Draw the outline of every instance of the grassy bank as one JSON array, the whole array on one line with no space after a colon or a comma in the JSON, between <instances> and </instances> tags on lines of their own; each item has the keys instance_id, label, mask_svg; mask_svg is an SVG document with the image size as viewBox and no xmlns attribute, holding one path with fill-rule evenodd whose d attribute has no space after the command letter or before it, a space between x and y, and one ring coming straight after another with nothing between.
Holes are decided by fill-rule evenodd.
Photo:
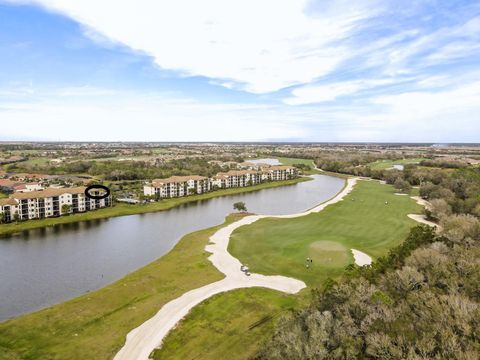
<instances>
[{"instance_id":1,"label":"grassy bank","mask_svg":"<svg viewBox=\"0 0 480 360\"><path fill-rule=\"evenodd\" d=\"M297 296L283 294L272 290L257 288L241 289L217 295L207 300L193 309L191 313L166 337L160 350L156 350L153 357L157 360L184 359L207 360L223 360L228 356L229 360L245 359L257 352L259 348L271 335L275 324L280 315L296 307L301 298Z\"/></svg>"},{"instance_id":2,"label":"grassy bank","mask_svg":"<svg viewBox=\"0 0 480 360\"><path fill-rule=\"evenodd\" d=\"M135 205L120 203L110 208L101 209L85 213L46 219L36 220L29 220L24 222L5 224L0 225L0 235L6 235L32 229L68 223L121 216L137 214L167 210L179 205L200 200L204 200L220 196L226 196L255 191L282 186L295 184L301 182L311 180L303 177L295 179L283 181L270 182L248 187L219 190L199 195L194 195L186 197L166 199L158 202L140 205Z\"/></svg>"},{"instance_id":3,"label":"grassy bank","mask_svg":"<svg viewBox=\"0 0 480 360\"><path fill-rule=\"evenodd\" d=\"M190 290L221 279L223 275L215 269L207 259L209 255L204 250L210 236L223 225L210 228L184 236L171 252L150 264L99 290L61 304L7 321L0 324L0 359L110 359L123 344L127 333L151 317L167 302ZM227 217L225 224L231 223L244 215L237 214Z\"/></svg>"},{"instance_id":4,"label":"grassy bank","mask_svg":"<svg viewBox=\"0 0 480 360\"><path fill-rule=\"evenodd\" d=\"M267 218L237 229L232 235L228 250L243 263L248 264L252 271L270 275L280 274L304 280L308 285L317 285L328 277L335 277L341 274L345 266L353 262L351 248L363 251L374 258L386 254L390 248L397 245L406 238L409 230L416 223L406 216L410 213L419 213L422 208L407 196L394 195L395 191L391 185L383 185L375 181L359 181L353 191L342 201L328 207L321 212L297 218L287 219ZM313 264L307 269L305 260L308 256L313 259Z\"/></svg>"}]
</instances>

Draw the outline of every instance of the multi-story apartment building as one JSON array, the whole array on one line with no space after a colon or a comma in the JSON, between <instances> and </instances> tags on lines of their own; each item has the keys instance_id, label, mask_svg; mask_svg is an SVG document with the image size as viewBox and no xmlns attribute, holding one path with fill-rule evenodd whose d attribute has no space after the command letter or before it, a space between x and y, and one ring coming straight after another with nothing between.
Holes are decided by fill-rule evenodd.
<instances>
[{"instance_id":1,"label":"multi-story apartment building","mask_svg":"<svg viewBox=\"0 0 480 360\"><path fill-rule=\"evenodd\" d=\"M291 166L273 166L260 170L234 170L219 173L211 179L200 176L174 176L167 179L156 179L144 186L144 194L147 196L155 196L159 198L179 197L189 195L195 193L199 194L207 192L213 189L220 189L249 186L258 184L267 181L287 180L298 176L298 172L296 168Z\"/></svg>"},{"instance_id":2,"label":"multi-story apartment building","mask_svg":"<svg viewBox=\"0 0 480 360\"><path fill-rule=\"evenodd\" d=\"M144 185L144 195L149 196L154 196L161 198L181 197L193 194L201 194L210 191L211 187L211 182L209 178L201 176L194 175L192 176L174 176L164 179L154 179L151 183Z\"/></svg>"},{"instance_id":3,"label":"multi-story apartment building","mask_svg":"<svg viewBox=\"0 0 480 360\"><path fill-rule=\"evenodd\" d=\"M290 166L271 166L267 168L264 168L262 171L265 176L263 177L271 181L287 180L290 179L294 178L298 176L298 169L294 167Z\"/></svg>"},{"instance_id":4,"label":"multi-story apartment building","mask_svg":"<svg viewBox=\"0 0 480 360\"><path fill-rule=\"evenodd\" d=\"M243 187L258 184L262 181L261 176L261 172L257 171L249 170L231 170L231 171L219 173L212 179L212 186L216 188L222 188Z\"/></svg>"},{"instance_id":5,"label":"multi-story apartment building","mask_svg":"<svg viewBox=\"0 0 480 360\"><path fill-rule=\"evenodd\" d=\"M105 207L111 205L111 198L109 197L102 199L93 199L85 196L85 187L77 187L75 188L50 188L40 191L34 191L22 193L16 193L12 195L7 199L0 199L0 211L7 221L13 221L16 216L19 220L38 219L58 216L70 213L74 213L83 212Z\"/></svg>"}]
</instances>

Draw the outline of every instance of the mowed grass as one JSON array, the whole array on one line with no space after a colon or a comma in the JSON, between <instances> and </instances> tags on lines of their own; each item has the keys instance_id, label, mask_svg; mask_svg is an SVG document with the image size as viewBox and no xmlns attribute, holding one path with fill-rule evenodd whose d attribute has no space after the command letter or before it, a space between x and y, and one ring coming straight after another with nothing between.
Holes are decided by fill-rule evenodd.
<instances>
[{"instance_id":1,"label":"mowed grass","mask_svg":"<svg viewBox=\"0 0 480 360\"><path fill-rule=\"evenodd\" d=\"M271 290L259 288L240 289L216 295L195 307L179 325L165 338L161 349L155 351L153 358L157 360L184 359L207 360L225 360L247 359L258 351L263 342L271 336L276 322L280 316L297 307L302 298L298 296L290 295Z\"/></svg>"},{"instance_id":2,"label":"mowed grass","mask_svg":"<svg viewBox=\"0 0 480 360\"><path fill-rule=\"evenodd\" d=\"M121 216L137 214L167 210L183 204L200 200L204 200L220 196L226 196L255 191L282 186L295 184L300 182L313 180L312 178L304 177L282 181L275 181L247 187L226 189L214 191L208 193L177 198L165 199L158 202L143 204L132 205L132 204L119 203L112 207L100 209L84 213L73 214L54 218L31 220L16 223L0 224L0 236L3 236L27 230L51 226L68 223Z\"/></svg>"},{"instance_id":3,"label":"mowed grass","mask_svg":"<svg viewBox=\"0 0 480 360\"><path fill-rule=\"evenodd\" d=\"M167 302L180 296L188 291L222 279L224 275L217 271L207 259L209 255L204 249L210 236L219 228L242 217L242 213L228 216L225 224L192 233L183 237L171 252L150 264L99 290L61 304L7 321L0 324L0 359L111 359L124 343L127 333L150 318Z\"/></svg>"},{"instance_id":4,"label":"mowed grass","mask_svg":"<svg viewBox=\"0 0 480 360\"><path fill-rule=\"evenodd\" d=\"M410 213L420 213L422 208L407 196L394 195L395 191L391 185L383 185L375 181L359 181L352 192L341 202L331 205L319 213L290 219L266 218L239 228L232 234L228 250L243 263L248 265L253 272L269 275L284 275L304 280L309 285L319 285L328 277L335 278L341 274L346 265L353 262L352 248L362 251L374 258L387 254L389 249L401 243L406 237L411 227L418 224L406 216ZM314 261L307 267L306 258L310 258Z\"/></svg>"},{"instance_id":5,"label":"mowed grass","mask_svg":"<svg viewBox=\"0 0 480 360\"><path fill-rule=\"evenodd\" d=\"M417 164L424 160L426 160L426 158L408 158L410 159L390 160L379 160L375 162L369 164L370 168L373 170L383 170L391 168L395 165Z\"/></svg>"},{"instance_id":6,"label":"mowed grass","mask_svg":"<svg viewBox=\"0 0 480 360\"><path fill-rule=\"evenodd\" d=\"M295 164L303 164L308 165L313 167L313 160L311 159L304 159L294 158L280 157L276 157L282 165L287 165L291 166Z\"/></svg>"}]
</instances>

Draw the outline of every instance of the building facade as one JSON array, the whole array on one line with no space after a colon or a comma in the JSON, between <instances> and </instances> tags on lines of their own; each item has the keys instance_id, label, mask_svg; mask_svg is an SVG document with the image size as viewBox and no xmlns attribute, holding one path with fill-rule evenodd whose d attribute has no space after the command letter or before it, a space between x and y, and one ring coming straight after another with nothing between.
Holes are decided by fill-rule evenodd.
<instances>
[{"instance_id":1,"label":"building facade","mask_svg":"<svg viewBox=\"0 0 480 360\"><path fill-rule=\"evenodd\" d=\"M195 194L201 194L211 190L211 182L209 178L201 176L174 176L164 179L154 179L151 183L144 185L144 195L149 196L154 196L160 198L165 198L180 197Z\"/></svg>"},{"instance_id":2,"label":"building facade","mask_svg":"<svg viewBox=\"0 0 480 360\"><path fill-rule=\"evenodd\" d=\"M104 199L92 199L85 196L85 187L78 187L74 188L50 188L40 191L35 191L13 194L7 199L0 199L0 210L5 222L16 220L40 219L50 217L54 217L71 213L79 213L110 206L111 202L111 196Z\"/></svg>"},{"instance_id":3,"label":"building facade","mask_svg":"<svg viewBox=\"0 0 480 360\"><path fill-rule=\"evenodd\" d=\"M195 194L201 194L211 190L250 186L259 184L266 181L275 181L292 179L298 176L298 171L295 167L289 166L273 166L260 170L234 170L219 173L211 179L200 176L175 176L165 179L156 179L144 186L144 195L160 198L180 197Z\"/></svg>"}]
</instances>

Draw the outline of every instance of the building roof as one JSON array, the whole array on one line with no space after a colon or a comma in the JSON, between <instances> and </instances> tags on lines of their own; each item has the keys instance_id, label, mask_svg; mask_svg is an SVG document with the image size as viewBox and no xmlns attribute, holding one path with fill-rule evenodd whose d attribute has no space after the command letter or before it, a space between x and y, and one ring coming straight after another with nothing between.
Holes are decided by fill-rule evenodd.
<instances>
[{"instance_id":1,"label":"building roof","mask_svg":"<svg viewBox=\"0 0 480 360\"><path fill-rule=\"evenodd\" d=\"M168 178L162 179L156 179L152 180L152 186L156 187L171 183L181 183L186 182L190 180L205 180L208 178L207 177L195 175L190 175L192 176L172 176Z\"/></svg>"},{"instance_id":2,"label":"building roof","mask_svg":"<svg viewBox=\"0 0 480 360\"><path fill-rule=\"evenodd\" d=\"M13 187L15 185L20 183L18 181L14 181L7 179L0 179L0 187Z\"/></svg>"},{"instance_id":3,"label":"building roof","mask_svg":"<svg viewBox=\"0 0 480 360\"><path fill-rule=\"evenodd\" d=\"M16 199L6 198L2 198L4 199L0 199L0 206L9 205L18 205L18 203L14 200Z\"/></svg>"},{"instance_id":4,"label":"building roof","mask_svg":"<svg viewBox=\"0 0 480 360\"><path fill-rule=\"evenodd\" d=\"M248 170L231 170L227 172L221 172L216 175L215 178L219 179L220 178L226 178L232 176L241 176L249 174L259 174L259 172L258 171Z\"/></svg>"},{"instance_id":5,"label":"building roof","mask_svg":"<svg viewBox=\"0 0 480 360\"><path fill-rule=\"evenodd\" d=\"M40 198L44 198L58 196L65 194L84 194L86 187L74 187L72 188L48 188L43 190L24 193L16 193L10 196L10 198L17 199L25 199Z\"/></svg>"},{"instance_id":6,"label":"building roof","mask_svg":"<svg viewBox=\"0 0 480 360\"><path fill-rule=\"evenodd\" d=\"M295 167L291 166L281 165L277 165L279 166L270 166L268 169L264 169L268 171L271 170L289 170L296 169Z\"/></svg>"}]
</instances>

